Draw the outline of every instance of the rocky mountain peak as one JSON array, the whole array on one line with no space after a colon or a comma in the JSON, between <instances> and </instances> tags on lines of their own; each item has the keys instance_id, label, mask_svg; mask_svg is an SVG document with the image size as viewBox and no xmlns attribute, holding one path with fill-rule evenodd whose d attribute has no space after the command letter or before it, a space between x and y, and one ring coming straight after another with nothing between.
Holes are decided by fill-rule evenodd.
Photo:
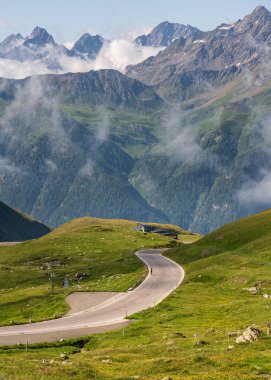
<instances>
[{"instance_id":1,"label":"rocky mountain peak","mask_svg":"<svg viewBox=\"0 0 271 380\"><path fill-rule=\"evenodd\" d=\"M252 12L250 16L254 16L259 17L268 16L270 15L270 11L269 11L263 6L259 6L255 8L253 12Z\"/></svg>"},{"instance_id":2,"label":"rocky mountain peak","mask_svg":"<svg viewBox=\"0 0 271 380\"><path fill-rule=\"evenodd\" d=\"M52 35L51 35L43 28L36 26L38 27L35 27L31 34L26 39L24 43L24 45L28 47L32 45L39 47L45 46L45 45L49 44L56 45L56 44Z\"/></svg>"},{"instance_id":3,"label":"rocky mountain peak","mask_svg":"<svg viewBox=\"0 0 271 380\"><path fill-rule=\"evenodd\" d=\"M140 36L134 41L138 44L144 46L167 47L175 40L182 37L186 39L193 38L197 35L202 35L203 33L198 29L189 25L184 25L176 23L170 23L169 21L165 21L156 26L151 32L150 34Z\"/></svg>"},{"instance_id":4,"label":"rocky mountain peak","mask_svg":"<svg viewBox=\"0 0 271 380\"><path fill-rule=\"evenodd\" d=\"M16 33L18 34L13 34L6 38L10 38L8 37L13 38L17 40L23 40L24 39L20 33Z\"/></svg>"},{"instance_id":5,"label":"rocky mountain peak","mask_svg":"<svg viewBox=\"0 0 271 380\"><path fill-rule=\"evenodd\" d=\"M88 33L84 33L74 45L72 49L72 52L76 55L84 55L91 59L95 59L97 55L101 49L105 41L102 36L98 35L93 36Z\"/></svg>"},{"instance_id":6,"label":"rocky mountain peak","mask_svg":"<svg viewBox=\"0 0 271 380\"><path fill-rule=\"evenodd\" d=\"M255 7L254 11L245 17L244 18L241 22L241 24L245 23L249 24L254 23L258 24L259 22L262 23L266 23L271 21L271 12L267 10L264 6L260 6L256 8Z\"/></svg>"},{"instance_id":7,"label":"rocky mountain peak","mask_svg":"<svg viewBox=\"0 0 271 380\"><path fill-rule=\"evenodd\" d=\"M8 36L5 40L0 43L0 51L3 52L8 52L9 50L14 48L22 44L24 40L24 39L20 33L16 34L13 34Z\"/></svg>"}]
</instances>

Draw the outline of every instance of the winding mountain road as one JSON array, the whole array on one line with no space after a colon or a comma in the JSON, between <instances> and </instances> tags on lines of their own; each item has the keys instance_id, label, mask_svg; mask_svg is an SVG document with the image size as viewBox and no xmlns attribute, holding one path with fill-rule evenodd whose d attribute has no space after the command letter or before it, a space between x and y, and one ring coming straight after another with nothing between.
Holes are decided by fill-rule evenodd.
<instances>
[{"instance_id":1,"label":"winding mountain road","mask_svg":"<svg viewBox=\"0 0 271 380\"><path fill-rule=\"evenodd\" d=\"M61 318L53 320L29 324L4 327L0 327L0 345L10 345L20 343L24 344L29 343L51 342L56 340L74 338L95 333L110 331L123 327L132 322L124 318L138 312L147 309L156 305L164 299L183 281L184 275L183 269L176 263L160 254L165 250L144 250L136 253L139 258L149 267L149 274L145 280L135 289L126 293L122 293L115 295L111 298L95 306L82 311L67 315ZM150 269L150 268L152 268L152 275Z\"/></svg>"}]
</instances>

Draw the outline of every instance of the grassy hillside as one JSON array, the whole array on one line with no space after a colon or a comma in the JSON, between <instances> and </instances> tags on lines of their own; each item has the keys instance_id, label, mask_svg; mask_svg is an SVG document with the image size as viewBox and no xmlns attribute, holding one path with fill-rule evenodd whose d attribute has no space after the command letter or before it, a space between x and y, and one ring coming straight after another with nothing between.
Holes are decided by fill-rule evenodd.
<instances>
[{"instance_id":1,"label":"grassy hillside","mask_svg":"<svg viewBox=\"0 0 271 380\"><path fill-rule=\"evenodd\" d=\"M84 290L124 291L137 285L145 275L146 271L141 261L132 254L136 250L145 247L169 246L173 243L171 239L154 234L146 234L133 230L136 222L117 220L109 220L90 218L83 218L65 224L42 238L10 247L0 247L0 287L1 291L0 308L0 325L28 322L30 318L34 321L53 318L67 312L68 306L64 300L68 292ZM50 273L51 263L54 267L56 287L54 296L50 294ZM83 281L79 283L75 280L76 273L85 273L89 276ZM61 287L63 277L69 278L70 288L65 291ZM189 235L184 238L189 240ZM193 240L197 236L191 236Z\"/></svg>"},{"instance_id":2,"label":"grassy hillside","mask_svg":"<svg viewBox=\"0 0 271 380\"><path fill-rule=\"evenodd\" d=\"M38 346L32 348L26 353L24 348L1 349L0 364L2 374L12 376L19 379L57 379L60 372L63 379L131 379L131 378L160 380L164 378L170 378L174 380L223 380L248 380L269 379L271 375L270 337L266 336L266 324L271 318L271 300L262 296L271 293L271 281L270 277L271 265L270 257L271 231L271 209L263 213L244 219L226 226L190 246L184 246L169 251L167 255L184 266L186 273L185 282L168 298L154 309L138 314L136 322L125 329L125 333L117 331L112 333L90 337L84 341L63 342L49 348ZM254 324L262 330L259 341L248 344L236 344L234 335L242 333L246 327ZM255 284L260 291L254 296L247 289ZM69 358L63 362L59 355L67 351Z\"/></svg>"},{"instance_id":3,"label":"grassy hillside","mask_svg":"<svg viewBox=\"0 0 271 380\"><path fill-rule=\"evenodd\" d=\"M0 242L12 242L23 241L37 238L42 236L50 232L49 228L43 224L33 219L29 216L19 211L8 206L2 202L0 202Z\"/></svg>"}]
</instances>

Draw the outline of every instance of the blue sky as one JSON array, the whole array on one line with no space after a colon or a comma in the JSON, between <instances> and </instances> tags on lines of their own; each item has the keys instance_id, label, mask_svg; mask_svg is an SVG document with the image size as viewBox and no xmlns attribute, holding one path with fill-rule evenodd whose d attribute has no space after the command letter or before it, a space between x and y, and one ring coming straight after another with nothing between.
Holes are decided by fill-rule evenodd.
<instances>
[{"instance_id":1,"label":"blue sky","mask_svg":"<svg viewBox=\"0 0 271 380\"><path fill-rule=\"evenodd\" d=\"M209 30L223 22L232 22L251 12L257 5L264 5L271 11L271 1L243 0L166 0L45 0L0 0L0 39L5 38L8 34L20 32L25 36L30 33L35 26L42 26L55 36L56 41L61 42L73 41L78 38L81 33L85 31L102 34L106 38L121 37L130 32L140 32L148 27L152 27L165 20L193 25L205 30Z\"/></svg>"}]
</instances>

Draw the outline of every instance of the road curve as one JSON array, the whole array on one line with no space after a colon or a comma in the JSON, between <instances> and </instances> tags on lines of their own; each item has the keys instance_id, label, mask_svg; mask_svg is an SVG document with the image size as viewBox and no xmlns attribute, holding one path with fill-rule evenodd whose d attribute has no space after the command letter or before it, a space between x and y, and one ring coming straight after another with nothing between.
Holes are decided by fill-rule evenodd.
<instances>
[{"instance_id":1,"label":"road curve","mask_svg":"<svg viewBox=\"0 0 271 380\"><path fill-rule=\"evenodd\" d=\"M137 252L136 255L149 267L149 274L145 280L135 289L126 293L118 295L92 308L57 319L53 320L29 324L3 327L0 328L0 345L10 345L20 343L24 344L29 343L51 342L56 340L74 338L95 333L110 331L121 328L132 322L124 318L138 312L147 309L156 305L164 299L183 281L184 275L184 271L178 264L160 254L165 251L161 249L155 250L145 250ZM150 268L152 268L152 275L150 272Z\"/></svg>"}]
</instances>

